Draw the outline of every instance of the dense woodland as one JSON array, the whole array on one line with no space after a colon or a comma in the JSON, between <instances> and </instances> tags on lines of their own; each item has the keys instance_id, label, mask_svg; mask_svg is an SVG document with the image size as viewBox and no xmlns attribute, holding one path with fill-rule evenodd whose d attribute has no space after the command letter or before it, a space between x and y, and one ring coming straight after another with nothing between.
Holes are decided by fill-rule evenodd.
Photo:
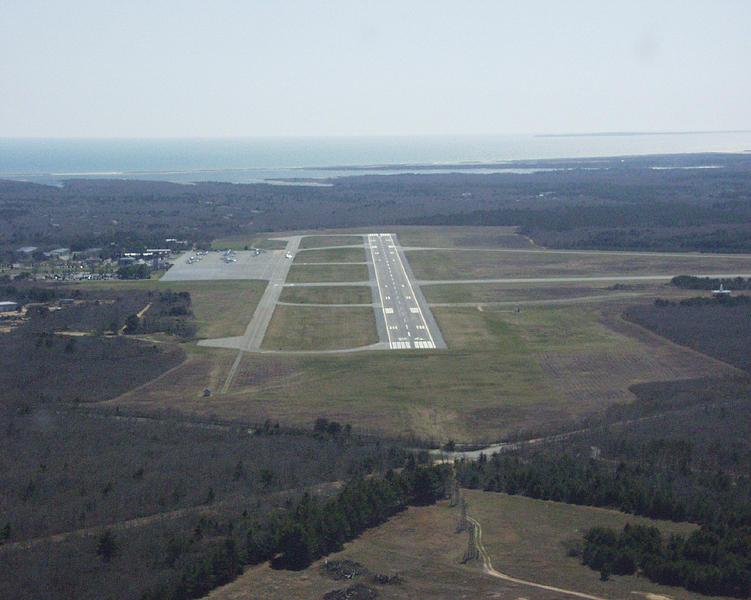
<instances>
[{"instance_id":1,"label":"dense woodland","mask_svg":"<svg viewBox=\"0 0 751 600\"><path fill-rule=\"evenodd\" d=\"M344 428L326 428L336 432L286 430L271 422L253 428L169 419L144 419L41 407L8 414L0 438L1 485L0 598L194 598L235 577L240 566L275 557L278 568L300 568L410 503L430 503L443 494L446 471L411 468L402 476L389 476L388 480L362 479L366 475L405 465L405 453L393 445L349 435ZM325 482L351 481L341 492ZM74 532L57 541L48 537L58 532Z\"/></svg>"},{"instance_id":2,"label":"dense woodland","mask_svg":"<svg viewBox=\"0 0 751 600\"><path fill-rule=\"evenodd\" d=\"M138 334L163 332L178 341L191 339L195 332L190 305L190 296L186 292L126 290L85 290L15 281L4 286L9 296L22 304L27 304L29 319L9 332L0 334L0 343L13 351L0 353L0 384L3 390L3 402L6 407L35 406L41 403L91 403L113 398L155 377L184 360L184 351L176 344L159 345L131 337ZM59 306L59 299L72 299L74 304ZM148 306L140 318L136 315Z\"/></svg>"},{"instance_id":3,"label":"dense woodland","mask_svg":"<svg viewBox=\"0 0 751 600\"><path fill-rule=\"evenodd\" d=\"M751 155L700 155L521 162L503 167L528 168L533 172L479 175L466 173L438 174L426 169L415 175L364 175L329 180L331 187L209 183L190 185L137 181L71 180L58 187L0 180L0 249L8 260L14 258L13 251L24 244L46 249L63 246L76 250L101 246L104 255L116 255L119 250L162 246L166 238L177 238L204 245L216 237L268 231L405 224L518 226L541 245L581 248L693 250L734 252L751 250L751 168ZM710 165L718 168L690 168Z\"/></svg>"},{"instance_id":4,"label":"dense woodland","mask_svg":"<svg viewBox=\"0 0 751 600\"><path fill-rule=\"evenodd\" d=\"M651 305L641 305L632 307L624 312L625 318L651 330L660 335L681 344L715 357L739 368L751 372L751 298L744 295L727 298L711 298L705 297L683 300L677 303L658 299Z\"/></svg>"}]
</instances>

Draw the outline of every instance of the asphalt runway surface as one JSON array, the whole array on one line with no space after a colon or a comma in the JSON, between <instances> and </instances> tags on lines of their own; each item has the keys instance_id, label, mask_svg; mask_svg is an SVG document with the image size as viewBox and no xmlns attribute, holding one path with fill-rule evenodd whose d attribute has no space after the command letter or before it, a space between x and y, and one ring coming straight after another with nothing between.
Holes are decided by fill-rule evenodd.
<instances>
[{"instance_id":1,"label":"asphalt runway surface","mask_svg":"<svg viewBox=\"0 0 751 600\"><path fill-rule=\"evenodd\" d=\"M405 266L406 262L393 234L381 233L368 235L368 247L372 259L373 271L378 292L378 303L382 312L389 349L426 349L445 348L445 344L428 308L412 279L411 274Z\"/></svg>"}]
</instances>

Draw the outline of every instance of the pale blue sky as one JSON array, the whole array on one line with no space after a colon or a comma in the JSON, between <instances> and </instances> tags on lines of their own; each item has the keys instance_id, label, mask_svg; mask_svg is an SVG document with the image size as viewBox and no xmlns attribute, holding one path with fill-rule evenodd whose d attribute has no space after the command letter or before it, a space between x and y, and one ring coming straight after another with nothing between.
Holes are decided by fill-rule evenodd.
<instances>
[{"instance_id":1,"label":"pale blue sky","mask_svg":"<svg viewBox=\"0 0 751 600\"><path fill-rule=\"evenodd\" d=\"M751 0L619 1L443 1L439 0L363 1L131 1L127 2L0 0L0 136L99 137L560 133L569 132L751 129Z\"/></svg>"}]
</instances>

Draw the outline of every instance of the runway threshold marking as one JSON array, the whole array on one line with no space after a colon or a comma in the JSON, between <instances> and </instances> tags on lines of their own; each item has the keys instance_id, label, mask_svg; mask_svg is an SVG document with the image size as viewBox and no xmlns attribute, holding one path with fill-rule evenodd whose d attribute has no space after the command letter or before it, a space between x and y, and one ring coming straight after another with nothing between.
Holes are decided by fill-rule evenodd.
<instances>
[{"instance_id":1,"label":"runway threshold marking","mask_svg":"<svg viewBox=\"0 0 751 600\"><path fill-rule=\"evenodd\" d=\"M391 296L385 293L390 285L381 282L378 270L374 265L375 275L377 284L388 337L390 349L431 349L436 347L413 287L400 253L396 245L392 234L379 234L368 234L368 241L372 256L378 255L380 250L378 244L383 246L384 254L393 256L383 264L379 255L378 264L386 267L385 274L390 277L396 288L405 288L402 297L396 296L396 307L386 307L384 300L392 300ZM397 331L399 327L388 323L386 315L394 316L397 314L404 319L406 314L418 314L422 324L413 325L419 331L414 338L408 322L403 323L408 337L401 337L394 341L391 335L391 331ZM398 284L394 281L394 274L400 267L405 283ZM394 258L398 261L398 268L395 263ZM427 332L427 339L424 337Z\"/></svg>"},{"instance_id":2,"label":"runway threshold marking","mask_svg":"<svg viewBox=\"0 0 751 600\"><path fill-rule=\"evenodd\" d=\"M425 325L429 340L430 348L435 348L435 342L433 338L429 328L427 327L427 323L418 302L417 306L417 310L421 318L424 325ZM416 296L412 285L411 280L407 273L401 258L401 254L397 252L397 256L400 265L405 274L406 280L409 287L411 296L416 298Z\"/></svg>"}]
</instances>

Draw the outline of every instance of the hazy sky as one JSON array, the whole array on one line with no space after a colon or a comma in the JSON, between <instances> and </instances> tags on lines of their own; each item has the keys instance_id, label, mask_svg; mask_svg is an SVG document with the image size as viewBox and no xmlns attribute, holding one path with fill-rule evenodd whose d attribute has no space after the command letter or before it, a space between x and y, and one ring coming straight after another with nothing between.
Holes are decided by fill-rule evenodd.
<instances>
[{"instance_id":1,"label":"hazy sky","mask_svg":"<svg viewBox=\"0 0 751 600\"><path fill-rule=\"evenodd\" d=\"M606 0L387 1L185 0L171 1L0 0L0 136L108 137L533 133L751 129L751 0L614 1Z\"/></svg>"}]
</instances>

